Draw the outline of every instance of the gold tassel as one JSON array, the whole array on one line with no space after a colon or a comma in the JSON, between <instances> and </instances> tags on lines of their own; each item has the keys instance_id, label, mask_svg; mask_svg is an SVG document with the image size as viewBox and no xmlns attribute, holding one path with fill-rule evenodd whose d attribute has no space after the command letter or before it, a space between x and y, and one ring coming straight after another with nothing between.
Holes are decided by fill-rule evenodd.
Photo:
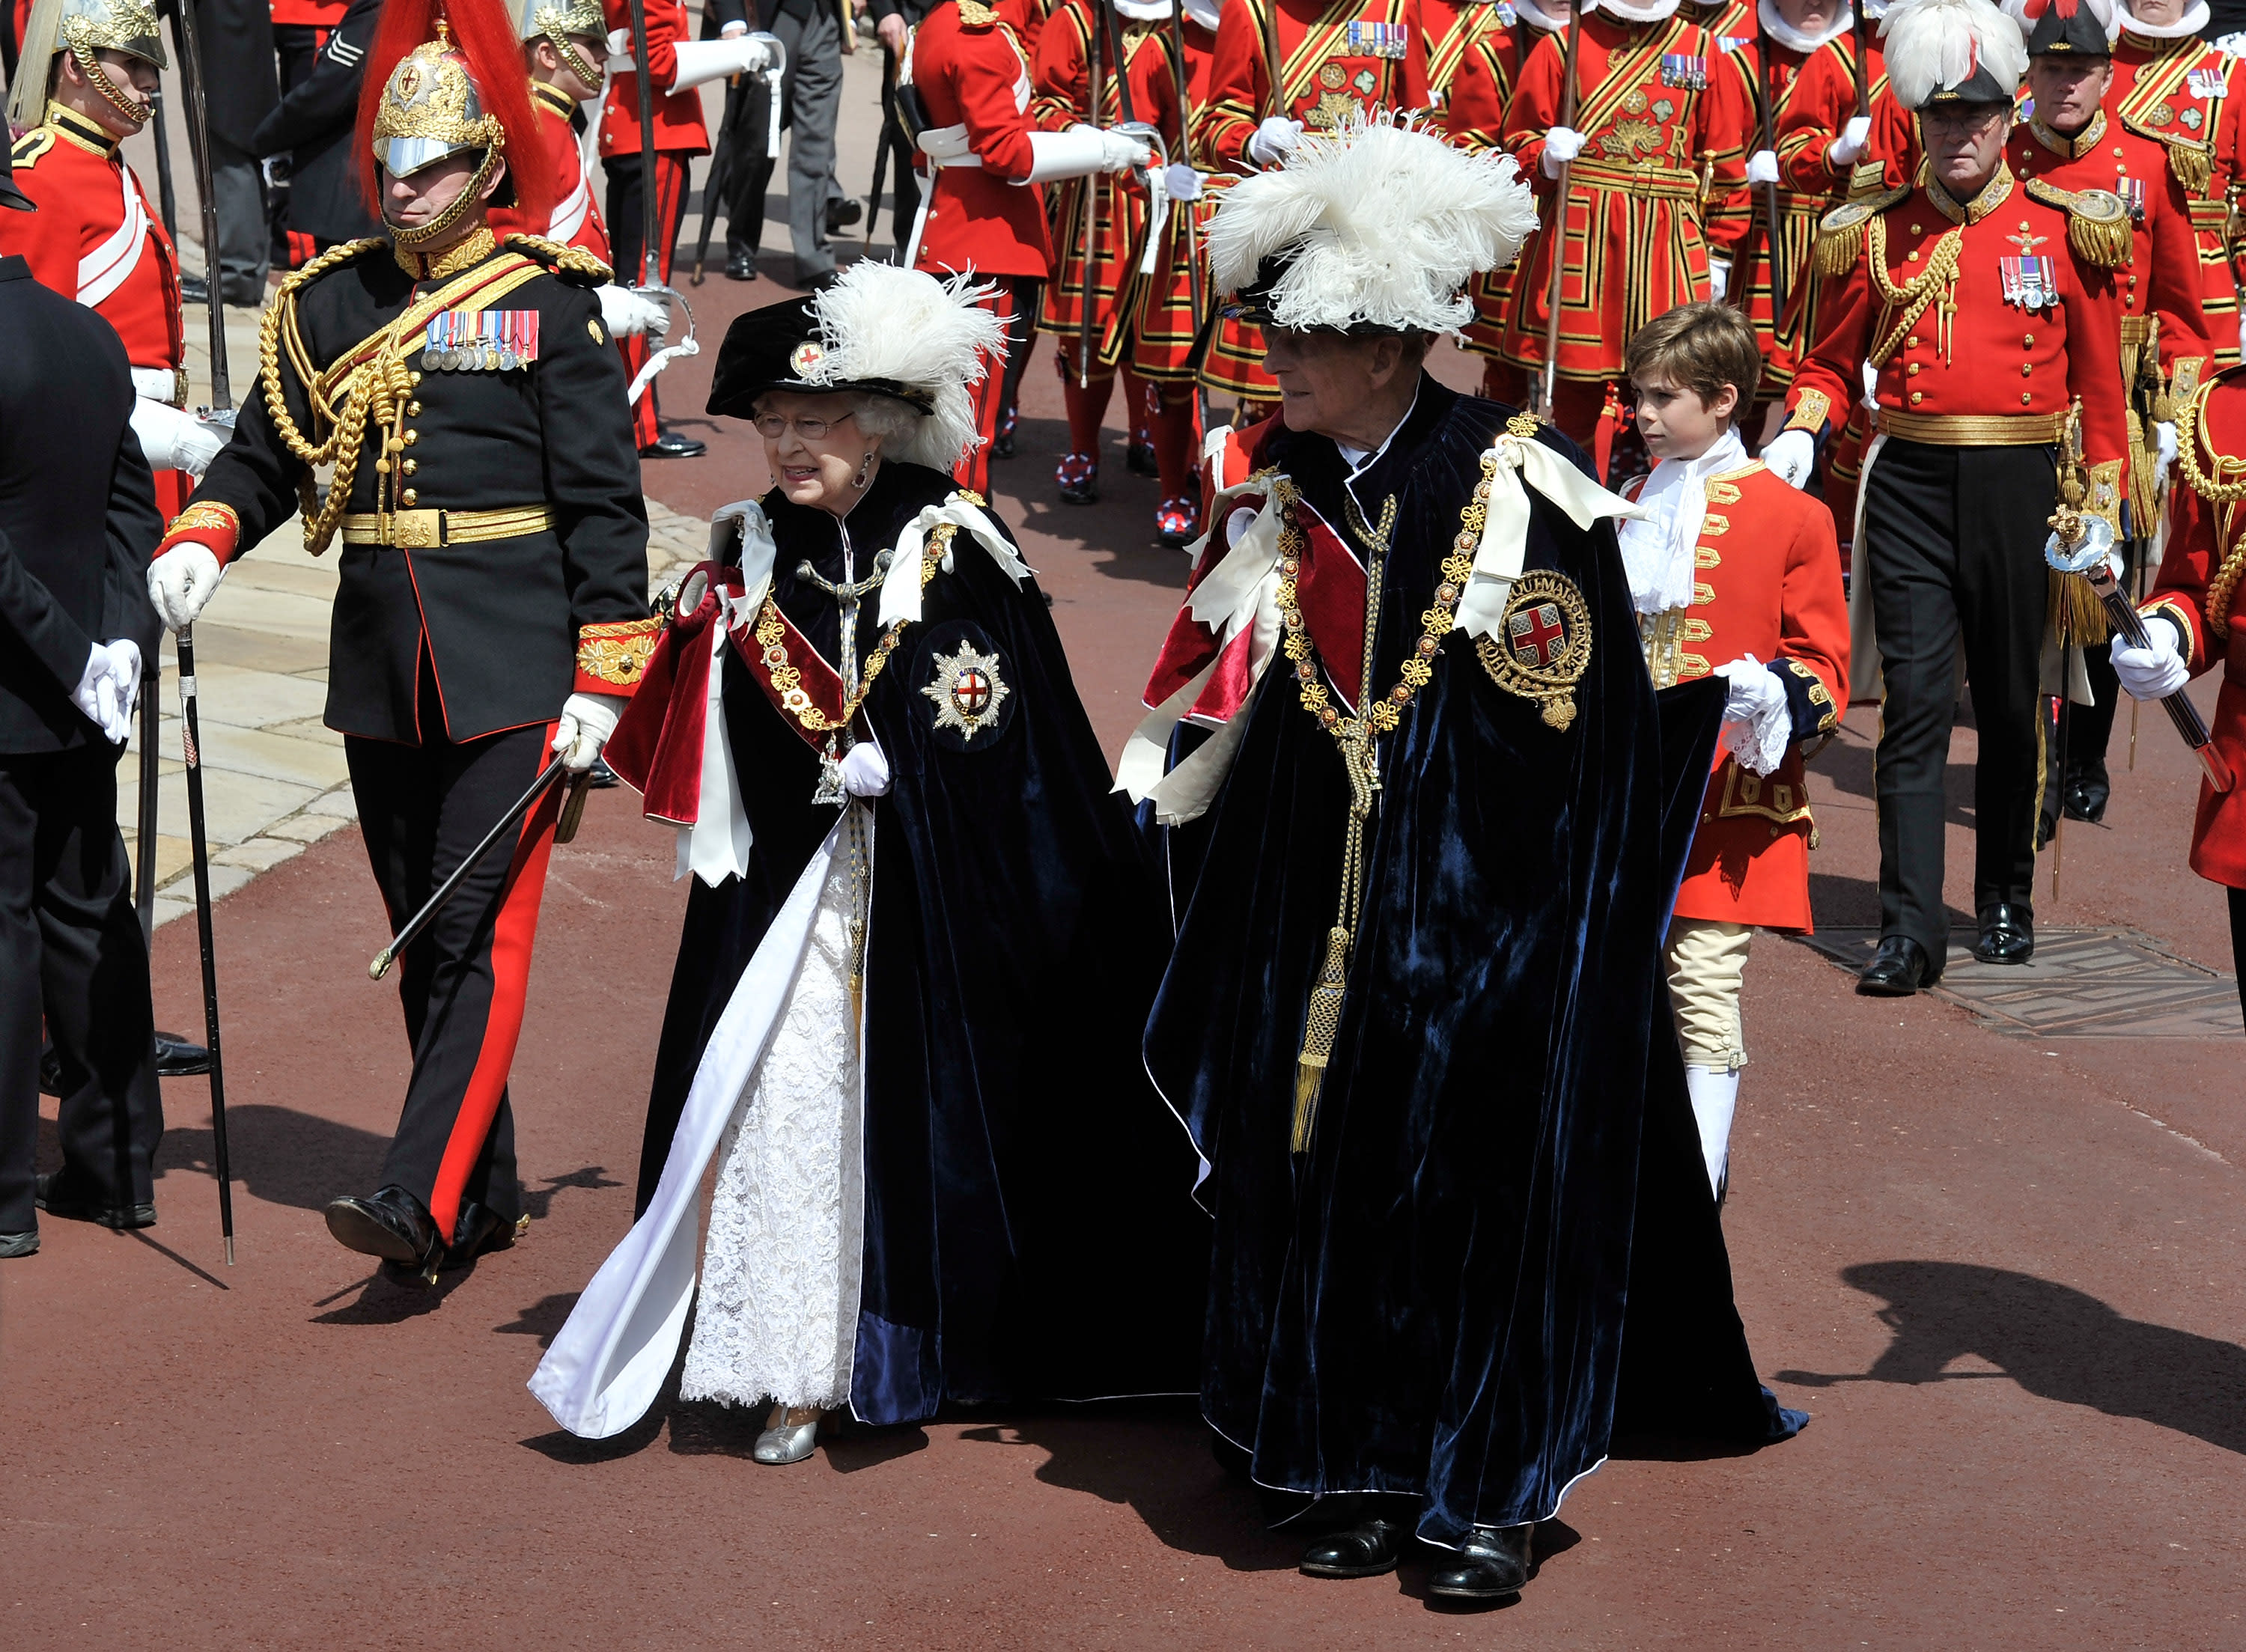
<instances>
[{"instance_id":1,"label":"gold tassel","mask_svg":"<svg viewBox=\"0 0 2246 1652\"><path fill-rule=\"evenodd\" d=\"M2095 267L2113 271L2128 268L2134 257L2134 232L2127 211L2112 217L2092 217L2077 208L2068 213L2068 238L2074 253Z\"/></svg>"},{"instance_id":2,"label":"gold tassel","mask_svg":"<svg viewBox=\"0 0 2246 1652\"><path fill-rule=\"evenodd\" d=\"M2060 643L2087 646L2108 641L2108 620L2103 607L2084 576L2050 570L2048 622Z\"/></svg>"},{"instance_id":3,"label":"gold tassel","mask_svg":"<svg viewBox=\"0 0 2246 1652\"><path fill-rule=\"evenodd\" d=\"M2131 519L2134 524L2148 525L2156 520L2159 508L2158 440L2147 440L2147 430L2134 406L2125 408L2127 444L2132 458L2129 471Z\"/></svg>"},{"instance_id":4,"label":"gold tassel","mask_svg":"<svg viewBox=\"0 0 2246 1652\"><path fill-rule=\"evenodd\" d=\"M1864 255L1864 220L1857 219L1837 228L1820 227L1814 243L1814 266L1818 275L1833 279L1844 275L1857 265Z\"/></svg>"},{"instance_id":5,"label":"gold tassel","mask_svg":"<svg viewBox=\"0 0 2246 1652\"><path fill-rule=\"evenodd\" d=\"M2195 197L2204 197L2212 181L2212 154L2206 146L2193 143L2169 142L2167 146L2171 172L2188 194Z\"/></svg>"},{"instance_id":6,"label":"gold tassel","mask_svg":"<svg viewBox=\"0 0 2246 1652\"><path fill-rule=\"evenodd\" d=\"M1308 1150L1318 1093L1339 1024L1346 985L1346 971L1351 931L1337 925L1329 931L1325 956L1317 982L1310 996L1303 1044L1300 1050L1290 1152L1299 1154Z\"/></svg>"}]
</instances>

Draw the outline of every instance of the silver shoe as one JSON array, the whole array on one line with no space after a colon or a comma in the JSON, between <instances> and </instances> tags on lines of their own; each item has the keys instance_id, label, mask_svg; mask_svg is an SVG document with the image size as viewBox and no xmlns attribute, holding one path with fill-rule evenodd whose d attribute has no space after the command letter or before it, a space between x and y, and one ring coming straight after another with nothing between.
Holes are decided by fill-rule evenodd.
<instances>
[{"instance_id":1,"label":"silver shoe","mask_svg":"<svg viewBox=\"0 0 2246 1652\"><path fill-rule=\"evenodd\" d=\"M755 1462L770 1465L791 1465L804 1460L813 1455L820 1419L816 1413L807 1421L798 1424L787 1423L784 1411L781 1422L766 1429L759 1437L752 1451Z\"/></svg>"}]
</instances>

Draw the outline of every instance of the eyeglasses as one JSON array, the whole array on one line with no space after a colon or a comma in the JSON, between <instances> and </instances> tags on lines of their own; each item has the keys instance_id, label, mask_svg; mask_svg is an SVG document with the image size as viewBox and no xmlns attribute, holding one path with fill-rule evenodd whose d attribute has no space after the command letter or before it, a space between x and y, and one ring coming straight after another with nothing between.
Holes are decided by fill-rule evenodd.
<instances>
[{"instance_id":1,"label":"eyeglasses","mask_svg":"<svg viewBox=\"0 0 2246 1652\"><path fill-rule=\"evenodd\" d=\"M759 416L752 421L754 428L767 440L778 441L785 437L791 426L803 440L813 443L822 440L835 426L854 418L855 413L846 413L835 420L804 418L790 418L778 415Z\"/></svg>"},{"instance_id":2,"label":"eyeglasses","mask_svg":"<svg viewBox=\"0 0 2246 1652\"><path fill-rule=\"evenodd\" d=\"M1936 105L1922 111L1919 119L1923 128L1977 134L1990 130L2001 122L2009 126L2013 112L2006 105L1979 104L1955 104L1946 106Z\"/></svg>"}]
</instances>

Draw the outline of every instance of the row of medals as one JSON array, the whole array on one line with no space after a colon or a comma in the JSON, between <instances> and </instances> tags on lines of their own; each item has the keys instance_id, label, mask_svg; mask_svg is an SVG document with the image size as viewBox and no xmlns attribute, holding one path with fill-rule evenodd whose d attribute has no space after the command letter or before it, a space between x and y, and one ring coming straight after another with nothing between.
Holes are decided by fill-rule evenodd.
<instances>
[{"instance_id":1,"label":"row of medals","mask_svg":"<svg viewBox=\"0 0 2246 1652\"><path fill-rule=\"evenodd\" d=\"M427 346L420 356L424 371L512 371L522 365L521 357L511 349L487 343L462 347L441 349Z\"/></svg>"}]
</instances>

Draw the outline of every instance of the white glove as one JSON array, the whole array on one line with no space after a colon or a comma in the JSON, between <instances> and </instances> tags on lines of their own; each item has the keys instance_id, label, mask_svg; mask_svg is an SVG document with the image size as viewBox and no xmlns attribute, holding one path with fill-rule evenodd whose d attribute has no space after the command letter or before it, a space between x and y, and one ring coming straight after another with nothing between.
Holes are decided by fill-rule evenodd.
<instances>
[{"instance_id":1,"label":"white glove","mask_svg":"<svg viewBox=\"0 0 2246 1652\"><path fill-rule=\"evenodd\" d=\"M1842 133L1827 148L1828 160L1836 167L1852 167L1861 156L1868 144L1870 121L1868 116L1855 116L1847 122Z\"/></svg>"},{"instance_id":2,"label":"white glove","mask_svg":"<svg viewBox=\"0 0 2246 1652\"><path fill-rule=\"evenodd\" d=\"M73 704L101 730L105 738L121 746L130 738L133 700L141 668L138 646L128 640L112 643L93 642L80 680L70 695Z\"/></svg>"},{"instance_id":3,"label":"white glove","mask_svg":"<svg viewBox=\"0 0 2246 1652\"><path fill-rule=\"evenodd\" d=\"M1151 161L1153 151L1144 141L1122 132L1099 128L1080 123L1068 129L1074 133L1093 134L1100 141L1101 152L1098 172L1115 173L1146 167Z\"/></svg>"},{"instance_id":4,"label":"white glove","mask_svg":"<svg viewBox=\"0 0 2246 1652\"><path fill-rule=\"evenodd\" d=\"M1249 141L1247 150L1249 158L1263 166L1275 166L1282 163L1298 146L1303 128L1302 122L1275 115L1264 119Z\"/></svg>"},{"instance_id":5,"label":"white glove","mask_svg":"<svg viewBox=\"0 0 2246 1652\"><path fill-rule=\"evenodd\" d=\"M854 744L841 758L838 766L842 785L850 796L860 798L877 798L888 794L891 785L891 772L887 759L878 744L869 740Z\"/></svg>"},{"instance_id":6,"label":"white glove","mask_svg":"<svg viewBox=\"0 0 2246 1652\"><path fill-rule=\"evenodd\" d=\"M1557 179L1562 166L1573 161L1582 151L1585 141L1583 134L1571 128L1555 126L1547 132L1542 160L1542 168L1548 178Z\"/></svg>"},{"instance_id":7,"label":"white glove","mask_svg":"<svg viewBox=\"0 0 2246 1652\"><path fill-rule=\"evenodd\" d=\"M2119 635L2113 636L2109 658L2122 689L2140 701L2162 699L2181 689L2188 680L2189 671L2176 646L2173 624L2155 615L2144 625L2152 646L2140 649Z\"/></svg>"},{"instance_id":8,"label":"white glove","mask_svg":"<svg viewBox=\"0 0 2246 1652\"><path fill-rule=\"evenodd\" d=\"M1791 711L1784 687L1768 668L1750 654L1717 668L1714 674L1726 680L1727 697L1720 739L1725 749L1733 753L1744 767L1760 776L1774 772L1783 760L1793 735Z\"/></svg>"},{"instance_id":9,"label":"white glove","mask_svg":"<svg viewBox=\"0 0 2246 1652\"><path fill-rule=\"evenodd\" d=\"M1770 472L1796 489L1805 489L1814 468L1816 445L1812 433L1803 429L1783 430L1761 449L1760 458Z\"/></svg>"},{"instance_id":10,"label":"white glove","mask_svg":"<svg viewBox=\"0 0 2246 1652\"><path fill-rule=\"evenodd\" d=\"M1164 174L1166 193L1171 200L1188 201L1200 199L1203 192L1202 174L1188 165L1177 162L1167 167Z\"/></svg>"},{"instance_id":11,"label":"white glove","mask_svg":"<svg viewBox=\"0 0 2246 1652\"><path fill-rule=\"evenodd\" d=\"M1758 150L1749 158L1746 180L1750 185L1777 184L1780 180L1779 160L1773 150Z\"/></svg>"},{"instance_id":12,"label":"white glove","mask_svg":"<svg viewBox=\"0 0 2246 1652\"><path fill-rule=\"evenodd\" d=\"M2160 421L2154 426L2157 445L2159 474L2164 478L2175 463L2179 452L2178 437L2173 421Z\"/></svg>"},{"instance_id":13,"label":"white glove","mask_svg":"<svg viewBox=\"0 0 2246 1652\"><path fill-rule=\"evenodd\" d=\"M223 425L209 424L169 405L146 398L136 398L130 423L152 470L177 469L199 478L230 438L230 431Z\"/></svg>"},{"instance_id":14,"label":"white glove","mask_svg":"<svg viewBox=\"0 0 2246 1652\"><path fill-rule=\"evenodd\" d=\"M175 631L192 624L217 588L224 572L214 553L203 544L185 540L152 562L147 577L150 600L164 626Z\"/></svg>"},{"instance_id":15,"label":"white glove","mask_svg":"<svg viewBox=\"0 0 2246 1652\"><path fill-rule=\"evenodd\" d=\"M604 325L612 336L643 335L658 342L667 336L670 324L669 305L633 289L615 282L596 289Z\"/></svg>"},{"instance_id":16,"label":"white glove","mask_svg":"<svg viewBox=\"0 0 2246 1652\"><path fill-rule=\"evenodd\" d=\"M1720 303L1726 296L1731 264L1725 261L1711 259L1709 268L1711 301Z\"/></svg>"},{"instance_id":17,"label":"white glove","mask_svg":"<svg viewBox=\"0 0 2246 1652\"><path fill-rule=\"evenodd\" d=\"M572 693L565 703L550 749L563 755L564 765L571 773L581 773L590 769L616 727L629 697L602 694Z\"/></svg>"}]
</instances>

